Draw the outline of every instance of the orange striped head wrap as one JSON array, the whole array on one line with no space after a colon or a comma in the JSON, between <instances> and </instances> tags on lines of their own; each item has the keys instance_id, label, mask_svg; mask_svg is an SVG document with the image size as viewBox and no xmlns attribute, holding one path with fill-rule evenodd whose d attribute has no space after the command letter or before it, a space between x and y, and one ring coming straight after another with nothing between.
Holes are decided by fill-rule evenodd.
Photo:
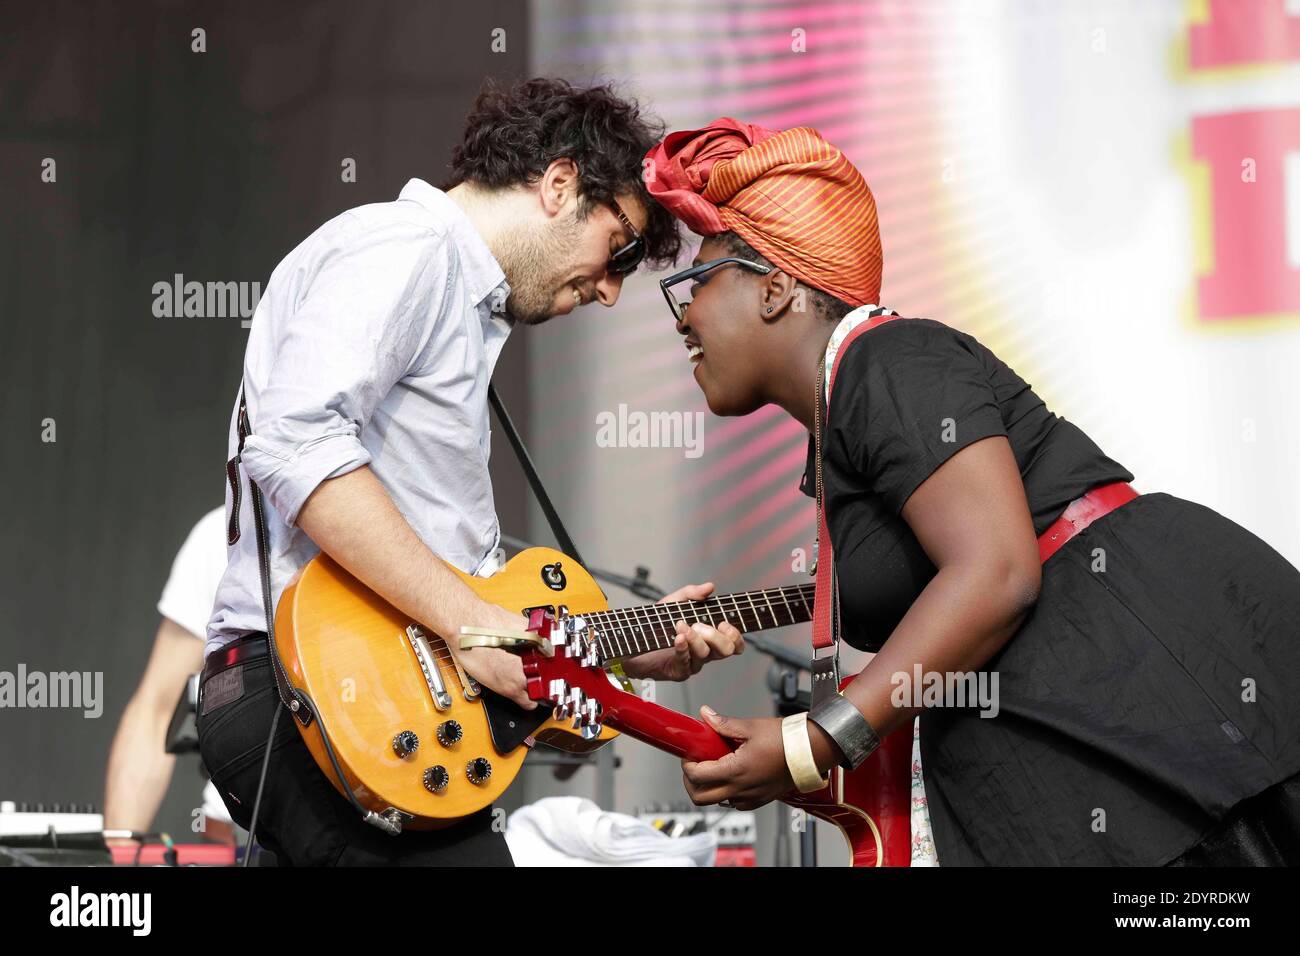
<instances>
[{"instance_id":1,"label":"orange striped head wrap","mask_svg":"<svg viewBox=\"0 0 1300 956\"><path fill-rule=\"evenodd\" d=\"M724 117L701 129L671 133L647 153L647 188L653 197L698 235L710 236L730 230L787 273L854 306L878 303L883 263L875 202L866 181L843 153L808 126L778 132Z\"/></svg>"}]
</instances>

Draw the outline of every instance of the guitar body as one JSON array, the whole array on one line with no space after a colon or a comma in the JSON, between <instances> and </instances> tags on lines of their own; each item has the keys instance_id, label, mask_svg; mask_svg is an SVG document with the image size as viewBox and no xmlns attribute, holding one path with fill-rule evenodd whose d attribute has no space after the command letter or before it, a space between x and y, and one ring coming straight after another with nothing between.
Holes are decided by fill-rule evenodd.
<instances>
[{"instance_id":1,"label":"guitar body","mask_svg":"<svg viewBox=\"0 0 1300 956\"><path fill-rule=\"evenodd\" d=\"M277 645L291 684L311 698L318 718L305 728L296 723L319 768L340 793L344 792L321 735L323 725L345 780L360 804L380 815L397 810L404 828L433 829L449 825L492 804L514 780L533 740L576 753L597 748L618 735L607 727L590 740L555 718L544 701L536 711L525 712L487 690L471 700L443 640L428 630L421 632L436 673L431 676L445 688L444 708L439 707L415 646L414 621L378 596L323 553L306 564L283 593L276 615ZM533 548L518 555L490 579L456 573L484 600L515 610L562 603L582 612L608 609L606 598L593 578L574 561L553 549ZM425 787L426 770L442 766L449 776L445 787L436 793ZM417 735L415 752L400 757L393 740L405 730ZM479 757L490 763L490 777L473 783L469 765ZM443 744L437 731L450 720L460 725L460 740ZM521 729L531 723L531 738ZM496 749L500 737L506 750Z\"/></svg>"},{"instance_id":2,"label":"guitar body","mask_svg":"<svg viewBox=\"0 0 1300 956\"><path fill-rule=\"evenodd\" d=\"M854 867L909 867L911 858L911 788L913 733L912 723L908 722L884 738L875 752L853 772L836 767L831 771L827 788L809 793L788 796L782 801L837 826L846 839ZM852 681L851 677L841 681L841 690Z\"/></svg>"}]
</instances>

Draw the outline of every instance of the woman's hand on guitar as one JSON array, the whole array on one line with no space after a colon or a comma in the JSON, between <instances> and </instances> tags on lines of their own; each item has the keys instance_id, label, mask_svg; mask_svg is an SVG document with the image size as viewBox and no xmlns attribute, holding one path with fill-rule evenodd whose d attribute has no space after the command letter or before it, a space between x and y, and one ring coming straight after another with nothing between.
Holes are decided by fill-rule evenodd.
<instances>
[{"instance_id":1,"label":"woman's hand on guitar","mask_svg":"<svg viewBox=\"0 0 1300 956\"><path fill-rule=\"evenodd\" d=\"M724 717L706 706L700 709L706 723L722 736L740 743L732 753L713 761L682 761L684 787L695 805L726 803L737 810L754 810L796 789L786 765L780 718L744 718Z\"/></svg>"},{"instance_id":2,"label":"woman's hand on guitar","mask_svg":"<svg viewBox=\"0 0 1300 956\"><path fill-rule=\"evenodd\" d=\"M633 678L672 681L681 681L698 672L706 663L743 653L745 644L741 632L730 623L723 621L716 628L704 623L689 625L684 621L677 621L674 646L670 649L648 653L626 661L623 666L628 676ZM712 583L684 586L663 598L659 603L705 600L715 590Z\"/></svg>"},{"instance_id":3,"label":"woman's hand on guitar","mask_svg":"<svg viewBox=\"0 0 1300 956\"><path fill-rule=\"evenodd\" d=\"M521 658L512 652L492 647L460 648L454 652L461 666L478 682L527 710L533 709L538 705L529 698ZM521 614L485 602L475 615L474 625L522 631L525 623Z\"/></svg>"}]
</instances>

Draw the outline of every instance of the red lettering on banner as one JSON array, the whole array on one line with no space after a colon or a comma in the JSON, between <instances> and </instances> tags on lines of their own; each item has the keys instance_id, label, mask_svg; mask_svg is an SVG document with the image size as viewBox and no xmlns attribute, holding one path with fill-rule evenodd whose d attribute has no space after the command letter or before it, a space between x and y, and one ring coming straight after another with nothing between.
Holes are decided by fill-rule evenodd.
<instances>
[{"instance_id":1,"label":"red lettering on banner","mask_svg":"<svg viewBox=\"0 0 1300 956\"><path fill-rule=\"evenodd\" d=\"M1206 0L1209 12L1208 22L1191 25L1189 39L1190 64L1193 70L1300 59L1300 16L1288 14L1285 0Z\"/></svg>"},{"instance_id":2,"label":"red lettering on banner","mask_svg":"<svg viewBox=\"0 0 1300 956\"><path fill-rule=\"evenodd\" d=\"M1300 109L1278 109L1194 118L1192 122L1192 148L1194 156L1210 166L1213 261L1211 273L1198 279L1200 316L1205 319L1300 312L1300 269L1288 261L1286 155L1300 152ZM1243 176L1243 159L1252 161L1252 175ZM1291 223L1291 229L1300 229L1300 223Z\"/></svg>"}]
</instances>

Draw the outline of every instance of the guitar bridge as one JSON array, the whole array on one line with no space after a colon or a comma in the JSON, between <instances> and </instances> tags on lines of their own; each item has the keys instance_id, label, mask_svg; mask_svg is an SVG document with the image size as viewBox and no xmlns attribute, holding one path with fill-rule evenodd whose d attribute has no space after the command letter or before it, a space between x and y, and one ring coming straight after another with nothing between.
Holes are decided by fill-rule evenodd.
<instances>
[{"instance_id":1,"label":"guitar bridge","mask_svg":"<svg viewBox=\"0 0 1300 956\"><path fill-rule=\"evenodd\" d=\"M433 651L423 630L417 625L411 625L406 630L406 635L421 669L435 707L438 711L445 711L451 708L452 699L446 688Z\"/></svg>"}]
</instances>

